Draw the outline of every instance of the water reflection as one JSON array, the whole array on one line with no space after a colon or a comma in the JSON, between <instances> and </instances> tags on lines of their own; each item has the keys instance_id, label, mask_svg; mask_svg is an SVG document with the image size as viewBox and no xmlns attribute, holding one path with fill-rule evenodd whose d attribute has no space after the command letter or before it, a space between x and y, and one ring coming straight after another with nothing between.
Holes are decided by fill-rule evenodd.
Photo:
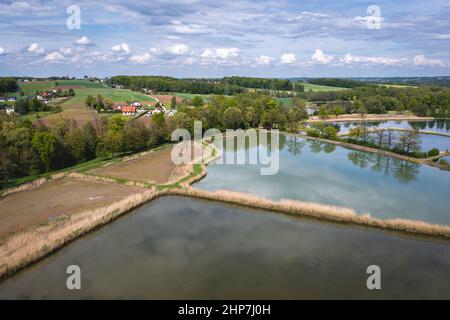
<instances>
[{"instance_id":1,"label":"water reflection","mask_svg":"<svg viewBox=\"0 0 450 320\"><path fill-rule=\"evenodd\" d=\"M440 120L420 121L376 121L354 122L337 122L332 124L342 133L347 133L353 128L357 126L364 125L368 128L375 128L379 129L386 128L393 128L412 129L424 131L428 131L440 133L450 133L450 120L446 119L438 119Z\"/></svg>"},{"instance_id":2,"label":"water reflection","mask_svg":"<svg viewBox=\"0 0 450 320\"><path fill-rule=\"evenodd\" d=\"M369 153L358 151L353 151L348 154L348 159L355 165L361 168L365 168L370 167L373 171L382 173L386 176L390 175L394 177L398 181L402 183L408 183L413 181L417 179L419 172L420 165L411 162L389 157L384 156L379 154Z\"/></svg>"},{"instance_id":3,"label":"water reflection","mask_svg":"<svg viewBox=\"0 0 450 320\"><path fill-rule=\"evenodd\" d=\"M302 139L302 140L299 139L294 136L291 135L286 138L286 136L283 136L285 141L286 141L285 145L287 145L287 151L291 154L295 156L300 155L303 147L305 146L306 142L306 141ZM284 143L283 146L280 146L280 150L284 150Z\"/></svg>"},{"instance_id":4,"label":"water reflection","mask_svg":"<svg viewBox=\"0 0 450 320\"><path fill-rule=\"evenodd\" d=\"M347 157L353 165L363 169L370 168L375 172L380 173L386 176L391 176L401 183L409 183L417 179L419 172L420 165L415 163L379 154L355 150L348 153ZM310 140L308 141L291 135L282 139L286 141L287 146L286 151L293 156L301 156L302 150L307 144L313 154L318 154L322 153L331 154L336 151L337 147L335 144L322 142L317 140ZM282 151L284 149L284 145L279 147Z\"/></svg>"},{"instance_id":5,"label":"water reflection","mask_svg":"<svg viewBox=\"0 0 450 320\"><path fill-rule=\"evenodd\" d=\"M353 299L450 298L450 251L448 242L423 241L423 238L401 237L397 234L303 219L296 219L263 211L180 197L164 197L156 200L135 210L122 218L82 238L46 259L0 284L0 299L231 299ZM66 287L66 267L73 264L79 265L82 271L82 290L69 291ZM374 263L382 268L382 291L369 291L366 286L367 267Z\"/></svg>"},{"instance_id":6,"label":"water reflection","mask_svg":"<svg viewBox=\"0 0 450 320\"><path fill-rule=\"evenodd\" d=\"M230 190L250 193L275 200L292 199L353 208L359 213L368 213L380 219L397 218L411 219L450 225L449 203L448 192L450 185L449 173L430 167L382 155L348 149L338 145L289 136L280 135L279 173L269 176L260 176L260 165L211 165L205 178L195 184L197 188L209 190ZM258 148L270 148L270 142ZM234 156L232 151L228 156Z\"/></svg>"}]
</instances>

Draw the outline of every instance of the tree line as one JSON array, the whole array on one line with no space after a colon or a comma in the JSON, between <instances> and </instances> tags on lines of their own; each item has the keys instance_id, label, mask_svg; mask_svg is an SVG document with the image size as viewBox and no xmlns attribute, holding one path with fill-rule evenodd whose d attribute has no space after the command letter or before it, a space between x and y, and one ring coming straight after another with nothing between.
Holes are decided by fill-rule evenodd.
<instances>
[{"instance_id":1,"label":"tree line","mask_svg":"<svg viewBox=\"0 0 450 320\"><path fill-rule=\"evenodd\" d=\"M139 152L162 144L170 141L170 136L174 129L184 128L193 133L194 121L202 121L204 130L211 128L216 128L220 130L255 127L276 128L295 131L300 120L306 118L307 114L304 101L295 97L294 107L289 109L284 107L276 102L273 97L254 93L238 95L234 97L222 96L212 96L208 103L195 107L179 106L177 114L172 117L165 117L163 113L153 115L148 125L143 121L117 115L102 118L94 123L89 122L80 127L75 121L65 119L50 128L42 125L33 125L30 120L13 114L0 113L0 182L4 187L9 180L22 177L35 175L61 169L99 157L115 157L119 154Z\"/></svg>"},{"instance_id":2,"label":"tree line","mask_svg":"<svg viewBox=\"0 0 450 320\"><path fill-rule=\"evenodd\" d=\"M336 87L348 88L352 88L366 86L368 85L368 83L361 81L348 79L336 78L317 78L313 79L308 79L308 82L312 84L327 86Z\"/></svg>"},{"instance_id":3,"label":"tree line","mask_svg":"<svg viewBox=\"0 0 450 320\"><path fill-rule=\"evenodd\" d=\"M293 84L291 81L287 80L271 78L260 78L242 77L238 77L235 76L231 77L225 77L220 81L230 85L248 88L252 88L265 89L275 90L292 91L293 89Z\"/></svg>"},{"instance_id":4,"label":"tree line","mask_svg":"<svg viewBox=\"0 0 450 320\"><path fill-rule=\"evenodd\" d=\"M343 101L348 103L342 103L345 113L359 113L382 114L391 111L402 112L408 110L419 116L446 117L450 117L450 89L443 87L414 87L400 88L377 86L366 86L347 90L328 92L307 92L307 98L311 101L322 101L336 102Z\"/></svg>"},{"instance_id":5,"label":"tree line","mask_svg":"<svg viewBox=\"0 0 450 320\"><path fill-rule=\"evenodd\" d=\"M178 79L170 77L154 76L115 76L107 81L112 85L122 85L132 90L136 91L143 89L152 90L156 92L177 92L197 94L235 95L234 94L244 93L246 88L265 89L283 91L290 91L294 90L293 84L290 80L241 77L226 77L222 79ZM295 90L302 91L302 86L296 86Z\"/></svg>"}]
</instances>

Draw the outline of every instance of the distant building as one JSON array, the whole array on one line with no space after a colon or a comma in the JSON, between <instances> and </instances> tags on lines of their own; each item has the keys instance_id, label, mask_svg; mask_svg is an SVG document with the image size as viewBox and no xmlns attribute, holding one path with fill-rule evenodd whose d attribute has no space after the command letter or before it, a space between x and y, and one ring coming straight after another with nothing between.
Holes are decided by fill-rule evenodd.
<instances>
[{"instance_id":1,"label":"distant building","mask_svg":"<svg viewBox=\"0 0 450 320\"><path fill-rule=\"evenodd\" d=\"M137 108L132 106L124 106L120 109L122 110L122 114L126 116L131 115L137 114L136 113Z\"/></svg>"},{"instance_id":2,"label":"distant building","mask_svg":"<svg viewBox=\"0 0 450 320\"><path fill-rule=\"evenodd\" d=\"M170 117L175 115L177 112L178 111L174 109L170 109L165 111L165 115Z\"/></svg>"},{"instance_id":3,"label":"distant building","mask_svg":"<svg viewBox=\"0 0 450 320\"><path fill-rule=\"evenodd\" d=\"M164 106L160 105L157 106L151 111L152 115L160 113L164 113L166 112L166 108Z\"/></svg>"},{"instance_id":4,"label":"distant building","mask_svg":"<svg viewBox=\"0 0 450 320\"><path fill-rule=\"evenodd\" d=\"M2 109L5 110L8 115L9 115L15 112L14 106L8 105L3 105L5 106L1 106L0 109L1 111Z\"/></svg>"},{"instance_id":5,"label":"distant building","mask_svg":"<svg viewBox=\"0 0 450 320\"><path fill-rule=\"evenodd\" d=\"M138 101L133 101L131 104L131 106L139 108L140 106L141 108L141 103Z\"/></svg>"}]
</instances>

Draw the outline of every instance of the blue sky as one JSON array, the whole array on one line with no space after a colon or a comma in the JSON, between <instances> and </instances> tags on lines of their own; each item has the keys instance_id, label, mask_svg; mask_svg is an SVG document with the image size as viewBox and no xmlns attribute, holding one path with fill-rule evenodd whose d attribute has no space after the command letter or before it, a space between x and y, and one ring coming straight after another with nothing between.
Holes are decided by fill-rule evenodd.
<instances>
[{"instance_id":1,"label":"blue sky","mask_svg":"<svg viewBox=\"0 0 450 320\"><path fill-rule=\"evenodd\" d=\"M0 0L0 75L21 75L40 76L61 75L80 76L87 75L108 76L120 74L144 75L167 75L179 77L219 77L231 75L270 77L354 77L450 75L450 4L448 0L408 1L321 1L211 0L89 1L46 0L14 1ZM69 16L67 9L71 4L80 7L80 29L69 29L66 23ZM380 20L374 19L376 11L367 9L374 4L380 11ZM378 21L380 28L373 28L373 23Z\"/></svg>"}]
</instances>

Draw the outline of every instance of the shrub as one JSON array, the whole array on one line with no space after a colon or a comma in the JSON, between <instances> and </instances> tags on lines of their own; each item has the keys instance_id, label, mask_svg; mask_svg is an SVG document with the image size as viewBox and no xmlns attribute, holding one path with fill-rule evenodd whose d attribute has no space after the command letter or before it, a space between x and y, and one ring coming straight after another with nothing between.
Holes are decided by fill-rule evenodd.
<instances>
[{"instance_id":1,"label":"shrub","mask_svg":"<svg viewBox=\"0 0 450 320\"><path fill-rule=\"evenodd\" d=\"M439 149L435 148L431 149L428 153L428 156L431 157L433 157L439 155L440 153Z\"/></svg>"}]
</instances>

